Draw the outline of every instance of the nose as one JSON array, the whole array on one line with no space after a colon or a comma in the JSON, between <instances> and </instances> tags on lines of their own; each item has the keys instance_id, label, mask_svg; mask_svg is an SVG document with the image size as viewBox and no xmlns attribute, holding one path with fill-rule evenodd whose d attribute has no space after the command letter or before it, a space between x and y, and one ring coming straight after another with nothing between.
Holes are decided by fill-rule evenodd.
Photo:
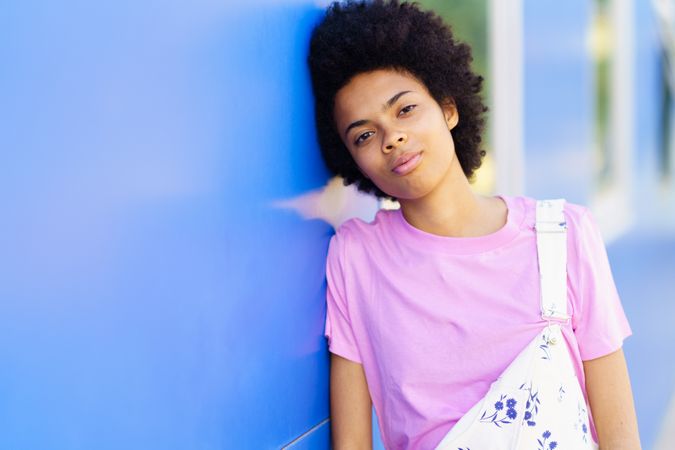
<instances>
[{"instance_id":1,"label":"nose","mask_svg":"<svg viewBox=\"0 0 675 450\"><path fill-rule=\"evenodd\" d=\"M385 150L390 151L399 145L404 144L407 140L407 135L401 131L393 133L391 138L386 140Z\"/></svg>"}]
</instances>

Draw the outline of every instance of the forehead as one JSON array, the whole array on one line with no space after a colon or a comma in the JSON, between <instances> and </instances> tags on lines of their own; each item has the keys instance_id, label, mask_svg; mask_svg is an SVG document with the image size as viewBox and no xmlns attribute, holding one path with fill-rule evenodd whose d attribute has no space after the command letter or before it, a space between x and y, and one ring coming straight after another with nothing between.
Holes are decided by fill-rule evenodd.
<instances>
[{"instance_id":1,"label":"forehead","mask_svg":"<svg viewBox=\"0 0 675 450\"><path fill-rule=\"evenodd\" d=\"M389 69L380 69L375 71L358 74L354 77L336 93L334 113L338 125L342 120L359 119L364 118L373 112L377 112L389 98L401 91L413 91L417 93L428 93L426 86L418 80L414 76Z\"/></svg>"}]
</instances>

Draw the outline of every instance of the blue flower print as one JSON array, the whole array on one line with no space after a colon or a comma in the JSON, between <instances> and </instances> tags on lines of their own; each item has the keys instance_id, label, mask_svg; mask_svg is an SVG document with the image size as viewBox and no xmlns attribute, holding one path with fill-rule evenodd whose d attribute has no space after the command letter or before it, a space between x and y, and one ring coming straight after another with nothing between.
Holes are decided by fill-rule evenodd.
<instances>
[{"instance_id":1,"label":"blue flower print","mask_svg":"<svg viewBox=\"0 0 675 450\"><path fill-rule=\"evenodd\" d=\"M588 417L587 411L585 407L585 402L582 407L582 403L580 400L578 403L578 417L576 422L574 426L576 430L581 430L581 438L584 442L588 442L588 428L587 424L589 419Z\"/></svg>"},{"instance_id":2,"label":"blue flower print","mask_svg":"<svg viewBox=\"0 0 675 450\"><path fill-rule=\"evenodd\" d=\"M565 395L564 385L561 382L561 384L558 391L558 401L561 403Z\"/></svg>"},{"instance_id":3,"label":"blue flower print","mask_svg":"<svg viewBox=\"0 0 675 450\"><path fill-rule=\"evenodd\" d=\"M489 415L487 410L483 412L479 422L491 423L501 428L502 424L510 424L517 417L517 413L514 407L508 405L516 405L516 400L512 398L506 399L507 410L504 416L501 415L504 408L504 401L507 395L501 395L499 400L494 405L495 411Z\"/></svg>"},{"instance_id":4,"label":"blue flower print","mask_svg":"<svg viewBox=\"0 0 675 450\"><path fill-rule=\"evenodd\" d=\"M538 412L538 408L540 403L538 396L538 391L532 392L532 382L526 388L525 384L522 384L519 389L529 391L529 396L526 402L523 425L527 424L528 426L532 427L536 425L536 421L532 420Z\"/></svg>"},{"instance_id":5,"label":"blue flower print","mask_svg":"<svg viewBox=\"0 0 675 450\"><path fill-rule=\"evenodd\" d=\"M543 350L544 354L545 355L540 358L546 360L551 360L549 352L549 345L548 347L549 342L548 337L544 335L542 335L542 339L545 342L538 347Z\"/></svg>"},{"instance_id":6,"label":"blue flower print","mask_svg":"<svg viewBox=\"0 0 675 450\"><path fill-rule=\"evenodd\" d=\"M541 450L553 450L557 447L557 443L556 441L552 441L547 444L546 442L551 436L551 432L547 430L542 434L543 439L537 439L539 445L538 449Z\"/></svg>"}]
</instances>

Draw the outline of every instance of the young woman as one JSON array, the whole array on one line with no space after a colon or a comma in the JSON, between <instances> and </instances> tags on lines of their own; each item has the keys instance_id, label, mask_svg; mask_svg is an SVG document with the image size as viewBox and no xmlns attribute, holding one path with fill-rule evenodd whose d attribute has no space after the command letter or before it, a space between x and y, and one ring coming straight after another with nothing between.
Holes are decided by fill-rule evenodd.
<instances>
[{"instance_id":1,"label":"young woman","mask_svg":"<svg viewBox=\"0 0 675 450\"><path fill-rule=\"evenodd\" d=\"M321 152L329 169L363 192L399 201L400 210L379 210L371 223L354 218L341 225L330 241L327 260L327 312L325 330L331 354L330 396L333 445L337 449L371 448L371 409L374 405L386 449L470 448L474 450L524 448L567 448L640 449L631 389L621 343L632 332L619 300L600 233L588 208L562 201L541 202L525 197L476 195L469 184L485 153L480 147L486 109L480 98L482 79L470 71L471 48L455 40L449 27L434 13L422 11L414 4L379 0L332 4L311 35L309 62L315 99L316 122Z\"/></svg>"}]
</instances>

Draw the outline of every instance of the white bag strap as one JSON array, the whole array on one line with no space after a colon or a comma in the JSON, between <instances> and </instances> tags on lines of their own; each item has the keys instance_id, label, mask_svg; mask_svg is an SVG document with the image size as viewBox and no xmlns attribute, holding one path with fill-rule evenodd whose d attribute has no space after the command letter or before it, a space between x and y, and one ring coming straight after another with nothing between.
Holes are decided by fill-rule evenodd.
<instances>
[{"instance_id":1,"label":"white bag strap","mask_svg":"<svg viewBox=\"0 0 675 450\"><path fill-rule=\"evenodd\" d=\"M567 227L563 211L565 200L560 199L537 201L535 230L537 235L537 248L540 278L541 298L541 308L542 318L548 320L554 319L567 320L571 317L567 314L567 273L566 269L567 257Z\"/></svg>"}]
</instances>

